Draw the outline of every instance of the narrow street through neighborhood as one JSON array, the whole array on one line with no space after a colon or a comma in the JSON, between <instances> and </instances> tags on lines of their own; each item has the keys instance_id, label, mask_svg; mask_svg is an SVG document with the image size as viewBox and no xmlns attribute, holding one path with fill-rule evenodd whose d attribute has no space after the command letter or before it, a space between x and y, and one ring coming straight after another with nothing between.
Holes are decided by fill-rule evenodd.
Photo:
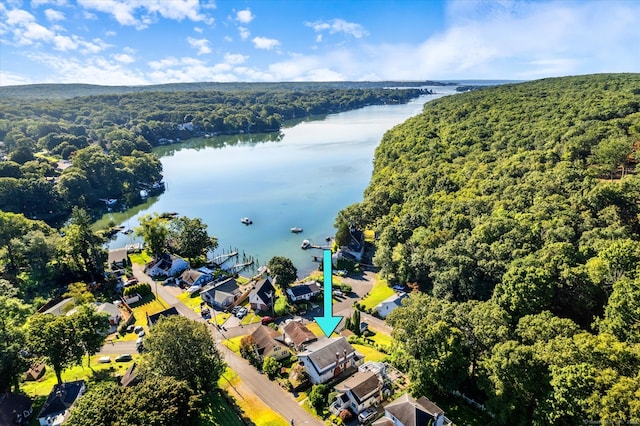
<instances>
[{"instance_id":1,"label":"narrow street through neighborhood","mask_svg":"<svg viewBox=\"0 0 640 426\"><path fill-rule=\"evenodd\" d=\"M228 348L222 343L223 339L246 334L260 324L255 324L239 327L229 328L226 332L216 329L213 325L208 324L210 330L220 352L224 357L226 362L230 369L236 372L248 389L274 411L283 416L288 421L293 418L295 425L320 425L325 424L303 409L291 394L259 372L245 360ZM151 284L152 289L169 307L174 306L182 315L195 321L206 322L202 317L178 300L176 296L181 292L180 287L158 285L151 277L144 273L143 265L133 264L133 275L141 282L146 282ZM127 353L136 353L135 342L131 341L116 341L103 345L100 353L105 355Z\"/></svg>"}]
</instances>

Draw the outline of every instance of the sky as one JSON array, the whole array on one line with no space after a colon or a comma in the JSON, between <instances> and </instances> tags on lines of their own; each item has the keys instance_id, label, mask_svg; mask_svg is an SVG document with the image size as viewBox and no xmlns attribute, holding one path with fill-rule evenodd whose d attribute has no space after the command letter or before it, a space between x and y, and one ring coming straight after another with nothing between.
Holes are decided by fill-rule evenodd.
<instances>
[{"instance_id":1,"label":"sky","mask_svg":"<svg viewBox=\"0 0 640 426\"><path fill-rule=\"evenodd\" d=\"M179 82L366 81L394 80L399 81L493 79L526 80L550 77L608 72L640 72L640 0L529 1L417 0L19 0L0 0L0 86L39 83L82 83L106 85L142 85Z\"/></svg>"}]
</instances>

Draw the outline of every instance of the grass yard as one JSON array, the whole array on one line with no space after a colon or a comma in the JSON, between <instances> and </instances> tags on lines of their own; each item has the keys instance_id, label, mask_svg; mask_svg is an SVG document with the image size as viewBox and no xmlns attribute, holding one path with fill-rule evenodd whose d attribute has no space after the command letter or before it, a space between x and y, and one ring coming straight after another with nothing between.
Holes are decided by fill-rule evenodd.
<instances>
[{"instance_id":1,"label":"grass yard","mask_svg":"<svg viewBox=\"0 0 640 426\"><path fill-rule=\"evenodd\" d=\"M373 341L378 345L383 346L389 348L391 348L393 344L393 340L390 336L386 334L376 330L371 330L375 332L375 335L366 337Z\"/></svg>"},{"instance_id":2,"label":"grass yard","mask_svg":"<svg viewBox=\"0 0 640 426\"><path fill-rule=\"evenodd\" d=\"M365 356L365 361L380 361L384 359L387 355L375 349L368 346L357 344L352 344L353 348Z\"/></svg>"},{"instance_id":3,"label":"grass yard","mask_svg":"<svg viewBox=\"0 0 640 426\"><path fill-rule=\"evenodd\" d=\"M314 322L316 321L305 324L305 325L312 333L318 337L323 337L324 333L316 322ZM330 337L332 338L336 337L340 337L339 336L338 334L334 332Z\"/></svg>"},{"instance_id":4,"label":"grass yard","mask_svg":"<svg viewBox=\"0 0 640 426\"><path fill-rule=\"evenodd\" d=\"M217 391L206 396L203 400L203 408L200 412L199 426L244 426L244 424L235 411L232 406L230 406L226 398L222 395L222 391Z\"/></svg>"},{"instance_id":5,"label":"grass yard","mask_svg":"<svg viewBox=\"0 0 640 426\"><path fill-rule=\"evenodd\" d=\"M232 338L223 340L222 343L235 353L239 355L240 353L240 343L241 339L246 336L237 336Z\"/></svg>"},{"instance_id":6,"label":"grass yard","mask_svg":"<svg viewBox=\"0 0 640 426\"><path fill-rule=\"evenodd\" d=\"M249 310L246 316L242 319L241 323L242 325L246 325L259 322L261 321L261 316L257 314L252 310Z\"/></svg>"},{"instance_id":7,"label":"grass yard","mask_svg":"<svg viewBox=\"0 0 640 426\"><path fill-rule=\"evenodd\" d=\"M483 425L490 424L491 418L485 413L469 405L460 398L450 395L443 395L439 394L434 396L434 400L438 406L444 410L446 417L452 421L454 425Z\"/></svg>"},{"instance_id":8,"label":"grass yard","mask_svg":"<svg viewBox=\"0 0 640 426\"><path fill-rule=\"evenodd\" d=\"M94 376L103 377L103 374L123 374L132 362L118 363L114 362L103 364L98 363L99 355L91 357L91 368L86 366L86 356L83 357L83 366L74 366L63 371L62 378L64 382L79 380L91 381ZM37 381L26 381L20 384L20 388L28 395L33 397L38 396L45 396L49 394L57 381L53 368L47 366L46 371L42 378ZM136 354L132 354L135 360ZM111 355L112 359L117 355Z\"/></svg>"},{"instance_id":9,"label":"grass yard","mask_svg":"<svg viewBox=\"0 0 640 426\"><path fill-rule=\"evenodd\" d=\"M135 325L141 325L146 326L147 322L146 316L147 314L151 315L162 311L168 308L168 304L160 298L156 298L154 294L151 294L144 297L140 302L136 303L131 306L135 316L136 320Z\"/></svg>"},{"instance_id":10,"label":"grass yard","mask_svg":"<svg viewBox=\"0 0 640 426\"><path fill-rule=\"evenodd\" d=\"M221 388L225 389L228 393L236 402L246 417L250 419L255 426L286 426L290 423L280 415L272 410L251 392L247 390L241 379L233 372L227 368L223 376L218 383ZM225 425L228 423L219 423Z\"/></svg>"},{"instance_id":11,"label":"grass yard","mask_svg":"<svg viewBox=\"0 0 640 426\"><path fill-rule=\"evenodd\" d=\"M395 293L393 289L387 285L386 279L382 279L379 275L376 275L376 280L371 291L368 296L361 301L361 305L364 305L365 309L372 309L381 302Z\"/></svg>"},{"instance_id":12,"label":"grass yard","mask_svg":"<svg viewBox=\"0 0 640 426\"><path fill-rule=\"evenodd\" d=\"M200 312L200 305L202 301L201 297L197 294L193 296L186 292L183 292L177 296L177 299L187 306L191 309L198 313Z\"/></svg>"},{"instance_id":13,"label":"grass yard","mask_svg":"<svg viewBox=\"0 0 640 426\"><path fill-rule=\"evenodd\" d=\"M145 251L143 251L139 253L131 253L128 255L131 262L137 264L144 265L150 261L151 261L151 256Z\"/></svg>"}]
</instances>

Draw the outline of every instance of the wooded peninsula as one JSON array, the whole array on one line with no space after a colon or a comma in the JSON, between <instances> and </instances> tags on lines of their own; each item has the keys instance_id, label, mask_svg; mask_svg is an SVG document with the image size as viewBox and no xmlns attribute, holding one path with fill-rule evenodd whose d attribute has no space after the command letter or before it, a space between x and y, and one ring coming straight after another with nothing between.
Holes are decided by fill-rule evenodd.
<instances>
[{"instance_id":1,"label":"wooded peninsula","mask_svg":"<svg viewBox=\"0 0 640 426\"><path fill-rule=\"evenodd\" d=\"M624 423L640 420L640 180L636 168L640 153L640 74L606 74L548 79L500 86L441 98L425 104L424 112L387 132L375 154L373 177L362 201L341 211L335 225L349 224L376 231L374 263L393 284L407 284L415 289L402 309L393 311L387 319L394 328L394 363L404 371L409 371L416 395L427 394L435 388L447 393L460 391L485 404L496 424L581 424L585 422Z\"/></svg>"}]
</instances>

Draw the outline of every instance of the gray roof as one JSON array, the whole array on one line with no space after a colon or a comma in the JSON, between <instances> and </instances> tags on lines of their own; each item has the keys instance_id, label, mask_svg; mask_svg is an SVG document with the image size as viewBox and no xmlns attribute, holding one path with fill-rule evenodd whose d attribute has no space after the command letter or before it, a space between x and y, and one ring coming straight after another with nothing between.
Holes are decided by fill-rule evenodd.
<instances>
[{"instance_id":1,"label":"gray roof","mask_svg":"<svg viewBox=\"0 0 640 426\"><path fill-rule=\"evenodd\" d=\"M307 347L305 351L300 353L299 356L307 356L314 365L319 373L321 373L336 363L336 354L338 354L341 358L346 350L347 356L352 356L355 352L354 348L350 345L344 337L333 339L324 339L311 344Z\"/></svg>"},{"instance_id":2,"label":"gray roof","mask_svg":"<svg viewBox=\"0 0 640 426\"><path fill-rule=\"evenodd\" d=\"M229 278L219 283L212 283L204 287L200 290L200 294L211 292L220 291L232 294L236 294L239 290L238 284L234 278Z\"/></svg>"},{"instance_id":3,"label":"gray roof","mask_svg":"<svg viewBox=\"0 0 640 426\"><path fill-rule=\"evenodd\" d=\"M148 324L151 325L155 324L161 317L175 315L179 315L179 313L174 305L171 307L165 310L152 315L148 315L147 317L148 321Z\"/></svg>"},{"instance_id":4,"label":"gray roof","mask_svg":"<svg viewBox=\"0 0 640 426\"><path fill-rule=\"evenodd\" d=\"M266 304L271 304L272 301L275 295L275 289L269 279L265 278L257 283L251 293L251 297L256 293L260 300Z\"/></svg>"},{"instance_id":5,"label":"gray roof","mask_svg":"<svg viewBox=\"0 0 640 426\"><path fill-rule=\"evenodd\" d=\"M335 389L340 392L346 392L351 391L357 402L360 404L366 400L374 391L381 389L381 384L377 374L370 372L357 372L338 385L335 386Z\"/></svg>"},{"instance_id":6,"label":"gray roof","mask_svg":"<svg viewBox=\"0 0 640 426\"><path fill-rule=\"evenodd\" d=\"M40 418L52 415L56 415L71 407L78 397L85 384L84 380L77 380L79 381L68 382L54 385L52 390L37 417Z\"/></svg>"},{"instance_id":7,"label":"gray roof","mask_svg":"<svg viewBox=\"0 0 640 426\"><path fill-rule=\"evenodd\" d=\"M420 397L417 401L408 394L404 394L386 406L385 410L399 420L404 426L419 426L427 424L430 420L434 419L445 412L425 397Z\"/></svg>"}]
</instances>

